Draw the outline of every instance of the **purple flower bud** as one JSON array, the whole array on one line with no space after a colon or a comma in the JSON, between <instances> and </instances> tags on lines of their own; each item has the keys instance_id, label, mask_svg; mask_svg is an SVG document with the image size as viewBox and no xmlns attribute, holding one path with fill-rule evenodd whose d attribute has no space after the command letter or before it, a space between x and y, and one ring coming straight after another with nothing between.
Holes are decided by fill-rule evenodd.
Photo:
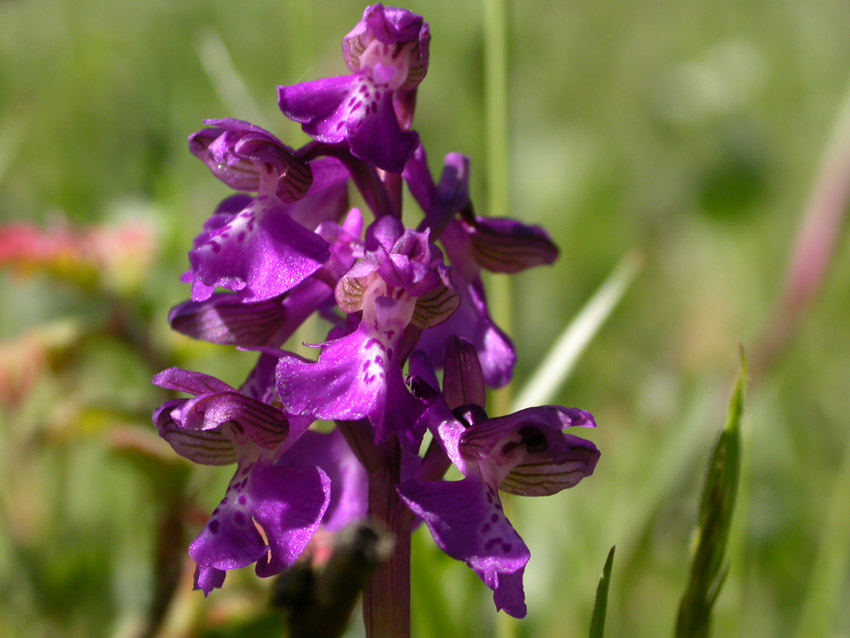
<instances>
[{"instance_id":1,"label":"purple flower bud","mask_svg":"<svg viewBox=\"0 0 850 638\"><path fill-rule=\"evenodd\" d=\"M275 196L285 204L293 203L305 195L313 180L309 165L295 156L293 151L268 132L247 122L231 119L215 120L205 120L205 124L215 127L196 132L188 138L190 151L207 165L216 177L235 190L266 193Z\"/></svg>"}]
</instances>

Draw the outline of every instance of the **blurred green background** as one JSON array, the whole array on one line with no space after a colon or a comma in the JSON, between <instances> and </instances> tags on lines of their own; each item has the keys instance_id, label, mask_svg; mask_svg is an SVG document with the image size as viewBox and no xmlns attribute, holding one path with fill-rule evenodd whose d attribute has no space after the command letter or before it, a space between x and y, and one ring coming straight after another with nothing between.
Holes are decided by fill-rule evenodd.
<instances>
[{"instance_id":1,"label":"blurred green background","mask_svg":"<svg viewBox=\"0 0 850 638\"><path fill-rule=\"evenodd\" d=\"M607 636L669 636L687 576L689 551L703 473L738 365L738 343L755 351L777 309L790 252L831 138L847 152L848 140L833 133L839 113L848 109L850 3L845 0L579 2L519 2L507 4L508 183L487 185L484 3L408 2L432 25L431 66L419 93L416 124L436 171L445 152L462 151L472 158L475 209L488 214L487 193L507 185L510 216L547 226L563 252L556 266L519 275L510 286L512 332L518 348L517 388L526 380L564 327L627 253L641 262L639 273L552 402L593 410L600 427L589 435L603 452L596 474L577 488L548 498L510 501L511 519L533 553L525 578L529 616L519 624L494 613L491 594L466 567L444 556L421 530L414 539L413 627L415 636L583 636L587 633L597 581L609 547L616 544ZM165 398L148 380L159 368L177 364L239 383L254 361L251 355L191 341L168 331L167 310L189 295L179 280L192 239L227 189L187 152L185 140L206 118L237 117L264 126L295 147L307 138L277 111L275 86L344 73L339 42L361 16L363 5L353 2L113 0L0 0L0 223L33 223L53 232L63 229L98 255L24 264L2 253L0 320L0 634L11 636L138 636L157 597L155 584L184 553L189 540L173 529L196 532L223 492L231 470L186 467L151 435L150 412ZM820 292L780 351L755 368L745 417L743 480L730 548L731 570L717 606L715 636L850 636L848 421L850 410L850 257L843 232ZM204 600L184 571L160 636L275 636L280 622L263 608L267 587L250 573L229 575L225 589ZM188 495L180 521L174 522L175 494ZM837 183L850 181L846 161Z\"/></svg>"}]
</instances>

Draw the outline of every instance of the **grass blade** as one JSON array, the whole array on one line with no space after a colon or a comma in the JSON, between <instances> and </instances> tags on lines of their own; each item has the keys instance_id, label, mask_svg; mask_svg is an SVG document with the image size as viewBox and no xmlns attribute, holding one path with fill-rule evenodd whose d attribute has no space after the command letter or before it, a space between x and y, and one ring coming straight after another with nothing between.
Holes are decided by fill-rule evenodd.
<instances>
[{"instance_id":1,"label":"grass blade","mask_svg":"<svg viewBox=\"0 0 850 638\"><path fill-rule=\"evenodd\" d=\"M581 355L618 304L640 269L640 259L637 253L633 252L626 255L573 320L564 330L539 366L527 381L513 402L512 411L543 404L549 403L569 376Z\"/></svg>"},{"instance_id":2,"label":"grass blade","mask_svg":"<svg viewBox=\"0 0 850 638\"><path fill-rule=\"evenodd\" d=\"M734 510L740 475L741 438L740 423L743 411L747 374L746 361L742 355L742 367L734 389L728 412L727 422L714 449L707 473L700 509L696 543L688 585L680 603L675 635L679 638L701 638L709 635L712 608L719 594L728 569L724 564L726 548Z\"/></svg>"},{"instance_id":3,"label":"grass blade","mask_svg":"<svg viewBox=\"0 0 850 638\"><path fill-rule=\"evenodd\" d=\"M261 126L265 126L265 117L262 110L251 95L244 80L239 73L227 48L217 31L208 28L200 31L197 36L196 45L199 58L219 98L226 108L239 119L246 120Z\"/></svg>"},{"instance_id":4,"label":"grass blade","mask_svg":"<svg viewBox=\"0 0 850 638\"><path fill-rule=\"evenodd\" d=\"M608 592L609 588L614 555L616 546L612 546L607 557L598 586L589 634L589 638L602 638L604 634L604 630L607 608Z\"/></svg>"}]
</instances>

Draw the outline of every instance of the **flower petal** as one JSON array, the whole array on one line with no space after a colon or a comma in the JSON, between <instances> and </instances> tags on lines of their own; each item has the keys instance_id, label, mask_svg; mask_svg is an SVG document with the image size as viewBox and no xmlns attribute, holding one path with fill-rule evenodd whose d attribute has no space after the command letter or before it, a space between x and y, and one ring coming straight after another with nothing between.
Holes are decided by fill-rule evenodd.
<instances>
[{"instance_id":1,"label":"flower petal","mask_svg":"<svg viewBox=\"0 0 850 638\"><path fill-rule=\"evenodd\" d=\"M321 525L330 531L339 531L351 522L365 518L368 507L368 475L339 431L335 430L328 434L311 431L305 432L291 448L281 456L277 464L282 465L313 466L321 468L329 477L331 490L329 503Z\"/></svg>"},{"instance_id":2,"label":"flower petal","mask_svg":"<svg viewBox=\"0 0 850 638\"><path fill-rule=\"evenodd\" d=\"M309 315L333 297L333 290L324 283L314 279L307 279L284 295L256 302L246 302L238 295L222 293L214 294L207 300L199 302L186 302L174 307L169 314L169 321L173 329L190 337L222 345L232 345L249 348L270 346L279 347L291 336Z\"/></svg>"},{"instance_id":3,"label":"flower petal","mask_svg":"<svg viewBox=\"0 0 850 638\"><path fill-rule=\"evenodd\" d=\"M319 468L297 467L278 467L262 461L241 463L219 507L215 510L204 529L190 546L189 553L197 563L196 586L202 588L207 595L212 588L222 585L224 577L215 570L226 571L257 563L256 572L261 576L271 576L292 565L300 555L315 532L327 507L330 488L329 478ZM258 530L258 524L264 533L268 544Z\"/></svg>"},{"instance_id":4,"label":"flower petal","mask_svg":"<svg viewBox=\"0 0 850 638\"><path fill-rule=\"evenodd\" d=\"M193 301L204 301L210 297L214 288L218 286L239 292L244 301L259 301L277 296L294 287L321 267L329 258L328 243L316 234L300 225L289 216L285 207L273 204L267 200L258 199L237 214L216 213L204 229L189 256L192 267Z\"/></svg>"},{"instance_id":5,"label":"flower petal","mask_svg":"<svg viewBox=\"0 0 850 638\"><path fill-rule=\"evenodd\" d=\"M407 481L398 488L398 492L412 512L423 520L431 532L436 544L451 557L466 562L495 593L497 605L515 617L523 617L525 613L521 583L522 571L530 557L529 551L504 514L497 493L486 486L479 477L469 477L461 481L425 483Z\"/></svg>"}]
</instances>

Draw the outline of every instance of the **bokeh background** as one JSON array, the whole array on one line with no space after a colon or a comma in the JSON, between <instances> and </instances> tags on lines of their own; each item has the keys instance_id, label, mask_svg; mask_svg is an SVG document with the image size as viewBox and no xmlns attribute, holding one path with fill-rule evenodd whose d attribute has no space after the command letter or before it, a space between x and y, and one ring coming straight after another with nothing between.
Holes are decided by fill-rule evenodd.
<instances>
[{"instance_id":1,"label":"bokeh background","mask_svg":"<svg viewBox=\"0 0 850 638\"><path fill-rule=\"evenodd\" d=\"M716 609L715 636L850 636L848 553L850 541L850 259L845 230L828 209L846 210L850 132L839 123L850 116L850 5L845 0L699 1L513 2L506 8L507 149L494 151L488 97L486 3L408 2L431 23L431 69L419 92L416 125L436 171L445 152L462 151L473 159L473 199L480 214L506 214L547 227L563 251L557 265L491 284L519 351L514 397L560 334L620 263L634 276L620 281L623 294L551 401L593 410L600 427L589 435L604 452L595 475L579 487L546 499L512 500L507 507L533 554L525 579L530 616L519 624L494 613L490 593L466 567L442 555L423 530L414 539L413 628L416 636L586 636L599 574L610 546L617 545L607 636L669 636L684 585L703 472L739 365L739 343L751 354L753 376L745 415L743 477L729 553L731 568ZM154 437L149 414L164 398L149 382L153 373L172 364L202 371L237 385L254 362L252 355L192 341L168 331L167 310L189 295L179 280L192 239L227 189L187 152L185 138L208 118L234 116L264 126L295 147L306 138L277 111L275 87L345 72L338 42L358 20L364 5L349 1L3 0L0 4L0 584L0 632L5 636L138 637L152 617L163 616L158 636L278 636L281 622L266 608L267 586L251 573L229 575L225 588L207 599L192 589L185 548L220 498L231 470L186 466ZM824 242L802 264L828 263L783 305L789 260L807 209ZM506 171L488 170L488 151L506 159ZM161 590L167 582L177 582L173 601ZM507 203L487 202L501 191Z\"/></svg>"}]
</instances>

